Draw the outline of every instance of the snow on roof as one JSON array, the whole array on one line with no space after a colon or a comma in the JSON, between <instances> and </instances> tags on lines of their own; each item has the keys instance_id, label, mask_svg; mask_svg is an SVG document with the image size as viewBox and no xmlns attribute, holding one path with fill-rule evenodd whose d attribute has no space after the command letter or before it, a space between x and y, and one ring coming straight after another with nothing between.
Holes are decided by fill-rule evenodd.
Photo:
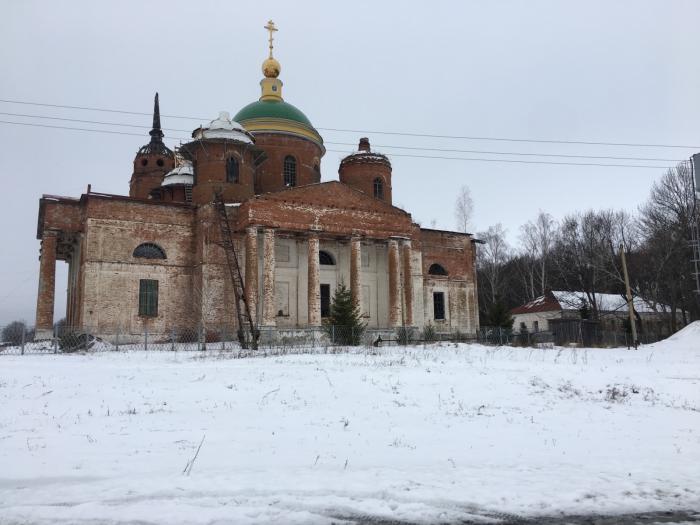
<instances>
[{"instance_id":1,"label":"snow on roof","mask_svg":"<svg viewBox=\"0 0 700 525\"><path fill-rule=\"evenodd\" d=\"M387 160L387 156L383 154L378 152L361 150L350 152L345 158L357 157L361 157L369 160L371 159L385 161Z\"/></svg>"},{"instance_id":2,"label":"snow on roof","mask_svg":"<svg viewBox=\"0 0 700 525\"><path fill-rule=\"evenodd\" d=\"M627 307L627 302L626 298L619 294L595 293L595 300L599 311L604 312L609 312L624 311ZM584 301L589 302L584 292L559 291L552 291L552 293L560 305L563 310L577 310L581 308ZM657 308L653 308L646 300L640 297L635 297L633 300L634 308L637 312L644 313L663 311L669 310L665 305L658 304Z\"/></svg>"},{"instance_id":3,"label":"snow on roof","mask_svg":"<svg viewBox=\"0 0 700 525\"><path fill-rule=\"evenodd\" d=\"M564 310L580 310L584 302L589 303L587 296L584 292L572 291L552 291L510 311L514 315L541 312L546 312ZM600 312L609 312L626 311L627 303L626 298L619 294L595 293L595 301ZM635 297L633 301L635 310L640 313L663 312L671 311L668 306L661 304L654 305L641 297Z\"/></svg>"},{"instance_id":4,"label":"snow on roof","mask_svg":"<svg viewBox=\"0 0 700 525\"><path fill-rule=\"evenodd\" d=\"M185 160L178 166L165 175L164 179L161 186L166 186L178 184L186 184L193 185L193 167L190 161Z\"/></svg>"},{"instance_id":5,"label":"snow on roof","mask_svg":"<svg viewBox=\"0 0 700 525\"><path fill-rule=\"evenodd\" d=\"M531 301L510 311L512 315L540 312L559 311L561 307L554 296L549 292Z\"/></svg>"},{"instance_id":6,"label":"snow on roof","mask_svg":"<svg viewBox=\"0 0 700 525\"><path fill-rule=\"evenodd\" d=\"M229 113L225 111L221 111L218 118L210 122L209 127L204 128L200 128L194 131L193 136L196 139L227 139L236 140L244 143L253 144L253 139L251 134L245 130L241 124L231 119Z\"/></svg>"}]
</instances>

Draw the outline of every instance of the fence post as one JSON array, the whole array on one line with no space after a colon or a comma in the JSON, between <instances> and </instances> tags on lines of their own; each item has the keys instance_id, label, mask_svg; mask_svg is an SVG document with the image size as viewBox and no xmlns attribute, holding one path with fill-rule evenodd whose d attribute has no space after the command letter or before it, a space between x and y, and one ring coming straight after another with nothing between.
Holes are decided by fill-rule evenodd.
<instances>
[{"instance_id":1,"label":"fence post","mask_svg":"<svg viewBox=\"0 0 700 525\"><path fill-rule=\"evenodd\" d=\"M119 351L119 343L120 327L118 324L116 329L115 336L115 351Z\"/></svg>"},{"instance_id":2,"label":"fence post","mask_svg":"<svg viewBox=\"0 0 700 525\"><path fill-rule=\"evenodd\" d=\"M24 326L22 326L21 341L21 355L24 355L25 351L26 328L25 326Z\"/></svg>"},{"instance_id":3,"label":"fence post","mask_svg":"<svg viewBox=\"0 0 700 525\"><path fill-rule=\"evenodd\" d=\"M171 351L175 351L175 329L173 328L171 328Z\"/></svg>"},{"instance_id":4,"label":"fence post","mask_svg":"<svg viewBox=\"0 0 700 525\"><path fill-rule=\"evenodd\" d=\"M503 336L502 327L499 326L499 346L502 346L503 344Z\"/></svg>"},{"instance_id":5,"label":"fence post","mask_svg":"<svg viewBox=\"0 0 700 525\"><path fill-rule=\"evenodd\" d=\"M334 345L335 343L335 325L331 325L331 344Z\"/></svg>"},{"instance_id":6,"label":"fence post","mask_svg":"<svg viewBox=\"0 0 700 525\"><path fill-rule=\"evenodd\" d=\"M205 346L202 337L203 330L202 329L202 325L200 322L198 325L197 331L198 345L198 350L202 352L205 348Z\"/></svg>"},{"instance_id":7,"label":"fence post","mask_svg":"<svg viewBox=\"0 0 700 525\"><path fill-rule=\"evenodd\" d=\"M148 326L146 322L144 325L144 350L148 351Z\"/></svg>"},{"instance_id":8,"label":"fence post","mask_svg":"<svg viewBox=\"0 0 700 525\"><path fill-rule=\"evenodd\" d=\"M58 346L58 338L54 335L53 340L54 354L57 354Z\"/></svg>"}]
</instances>

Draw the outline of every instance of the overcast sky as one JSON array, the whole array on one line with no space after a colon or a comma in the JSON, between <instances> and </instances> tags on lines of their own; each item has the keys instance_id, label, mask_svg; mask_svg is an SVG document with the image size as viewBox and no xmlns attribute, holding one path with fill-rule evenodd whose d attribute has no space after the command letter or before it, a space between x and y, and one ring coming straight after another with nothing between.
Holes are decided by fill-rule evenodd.
<instances>
[{"instance_id":1,"label":"overcast sky","mask_svg":"<svg viewBox=\"0 0 700 525\"><path fill-rule=\"evenodd\" d=\"M658 169L463 161L392 156L394 203L405 208L421 224L452 230L455 194L461 185L469 185L475 202L474 232L501 221L515 243L520 226L544 209L557 218L577 210L614 207L635 211L663 170L700 149L700 41L698 1L566 1L393 2L359 1L345 2L121 1L117 2L1 0L0 5L0 99L151 112L154 91L160 92L162 114L213 119L220 110L236 111L259 96L260 65L268 50L264 25L271 17L278 26L275 55L281 63L285 100L302 109L322 134L329 150L322 162L323 180L336 179L339 159L354 147L329 143L354 143L365 133L378 151L416 155L650 165ZM0 120L144 133L141 137L0 124L3 244L0 254L0 324L19 318L34 323L38 267L37 213L40 194L80 195L90 183L94 191L127 194L134 153L148 140L147 130L10 116L6 112L149 126L150 117L40 107L0 102ZM378 130L435 135L677 145L687 148L618 147L456 139L383 135ZM388 146L484 151L654 158L662 161L629 161L516 156L393 149ZM58 262L56 319L65 313L66 264ZM163 127L190 130L201 122L164 116ZM170 132L172 146L188 133ZM337 132L322 128L359 130L363 132Z\"/></svg>"}]
</instances>

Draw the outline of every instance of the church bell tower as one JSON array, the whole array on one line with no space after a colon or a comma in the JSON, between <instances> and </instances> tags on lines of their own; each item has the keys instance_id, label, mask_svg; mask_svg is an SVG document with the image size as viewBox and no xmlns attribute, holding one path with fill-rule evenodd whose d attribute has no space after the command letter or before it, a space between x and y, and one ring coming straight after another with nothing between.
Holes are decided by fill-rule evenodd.
<instances>
[{"instance_id":1,"label":"church bell tower","mask_svg":"<svg viewBox=\"0 0 700 525\"><path fill-rule=\"evenodd\" d=\"M157 92L155 96L152 128L149 133L151 137L150 142L139 149L134 160L134 168L130 183L129 197L148 200L150 192L160 186L166 173L175 168L175 157L173 151L166 147L162 140L164 135L161 129L159 106L159 96Z\"/></svg>"}]
</instances>

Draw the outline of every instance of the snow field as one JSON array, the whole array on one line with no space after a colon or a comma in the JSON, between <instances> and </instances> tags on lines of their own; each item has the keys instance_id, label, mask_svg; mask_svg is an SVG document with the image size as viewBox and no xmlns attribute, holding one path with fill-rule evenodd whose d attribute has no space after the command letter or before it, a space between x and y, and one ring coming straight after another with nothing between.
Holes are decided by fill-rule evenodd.
<instances>
[{"instance_id":1,"label":"snow field","mask_svg":"<svg viewBox=\"0 0 700 525\"><path fill-rule=\"evenodd\" d=\"M328 523L365 518L428 522L470 519L492 523L506 515L544 515L700 509L700 322L668 340L639 350L494 348L472 345L385 348L330 355L292 355L264 358L230 359L224 354L181 352L116 352L96 354L2 356L0 365L0 522L65 523Z\"/></svg>"}]
</instances>

